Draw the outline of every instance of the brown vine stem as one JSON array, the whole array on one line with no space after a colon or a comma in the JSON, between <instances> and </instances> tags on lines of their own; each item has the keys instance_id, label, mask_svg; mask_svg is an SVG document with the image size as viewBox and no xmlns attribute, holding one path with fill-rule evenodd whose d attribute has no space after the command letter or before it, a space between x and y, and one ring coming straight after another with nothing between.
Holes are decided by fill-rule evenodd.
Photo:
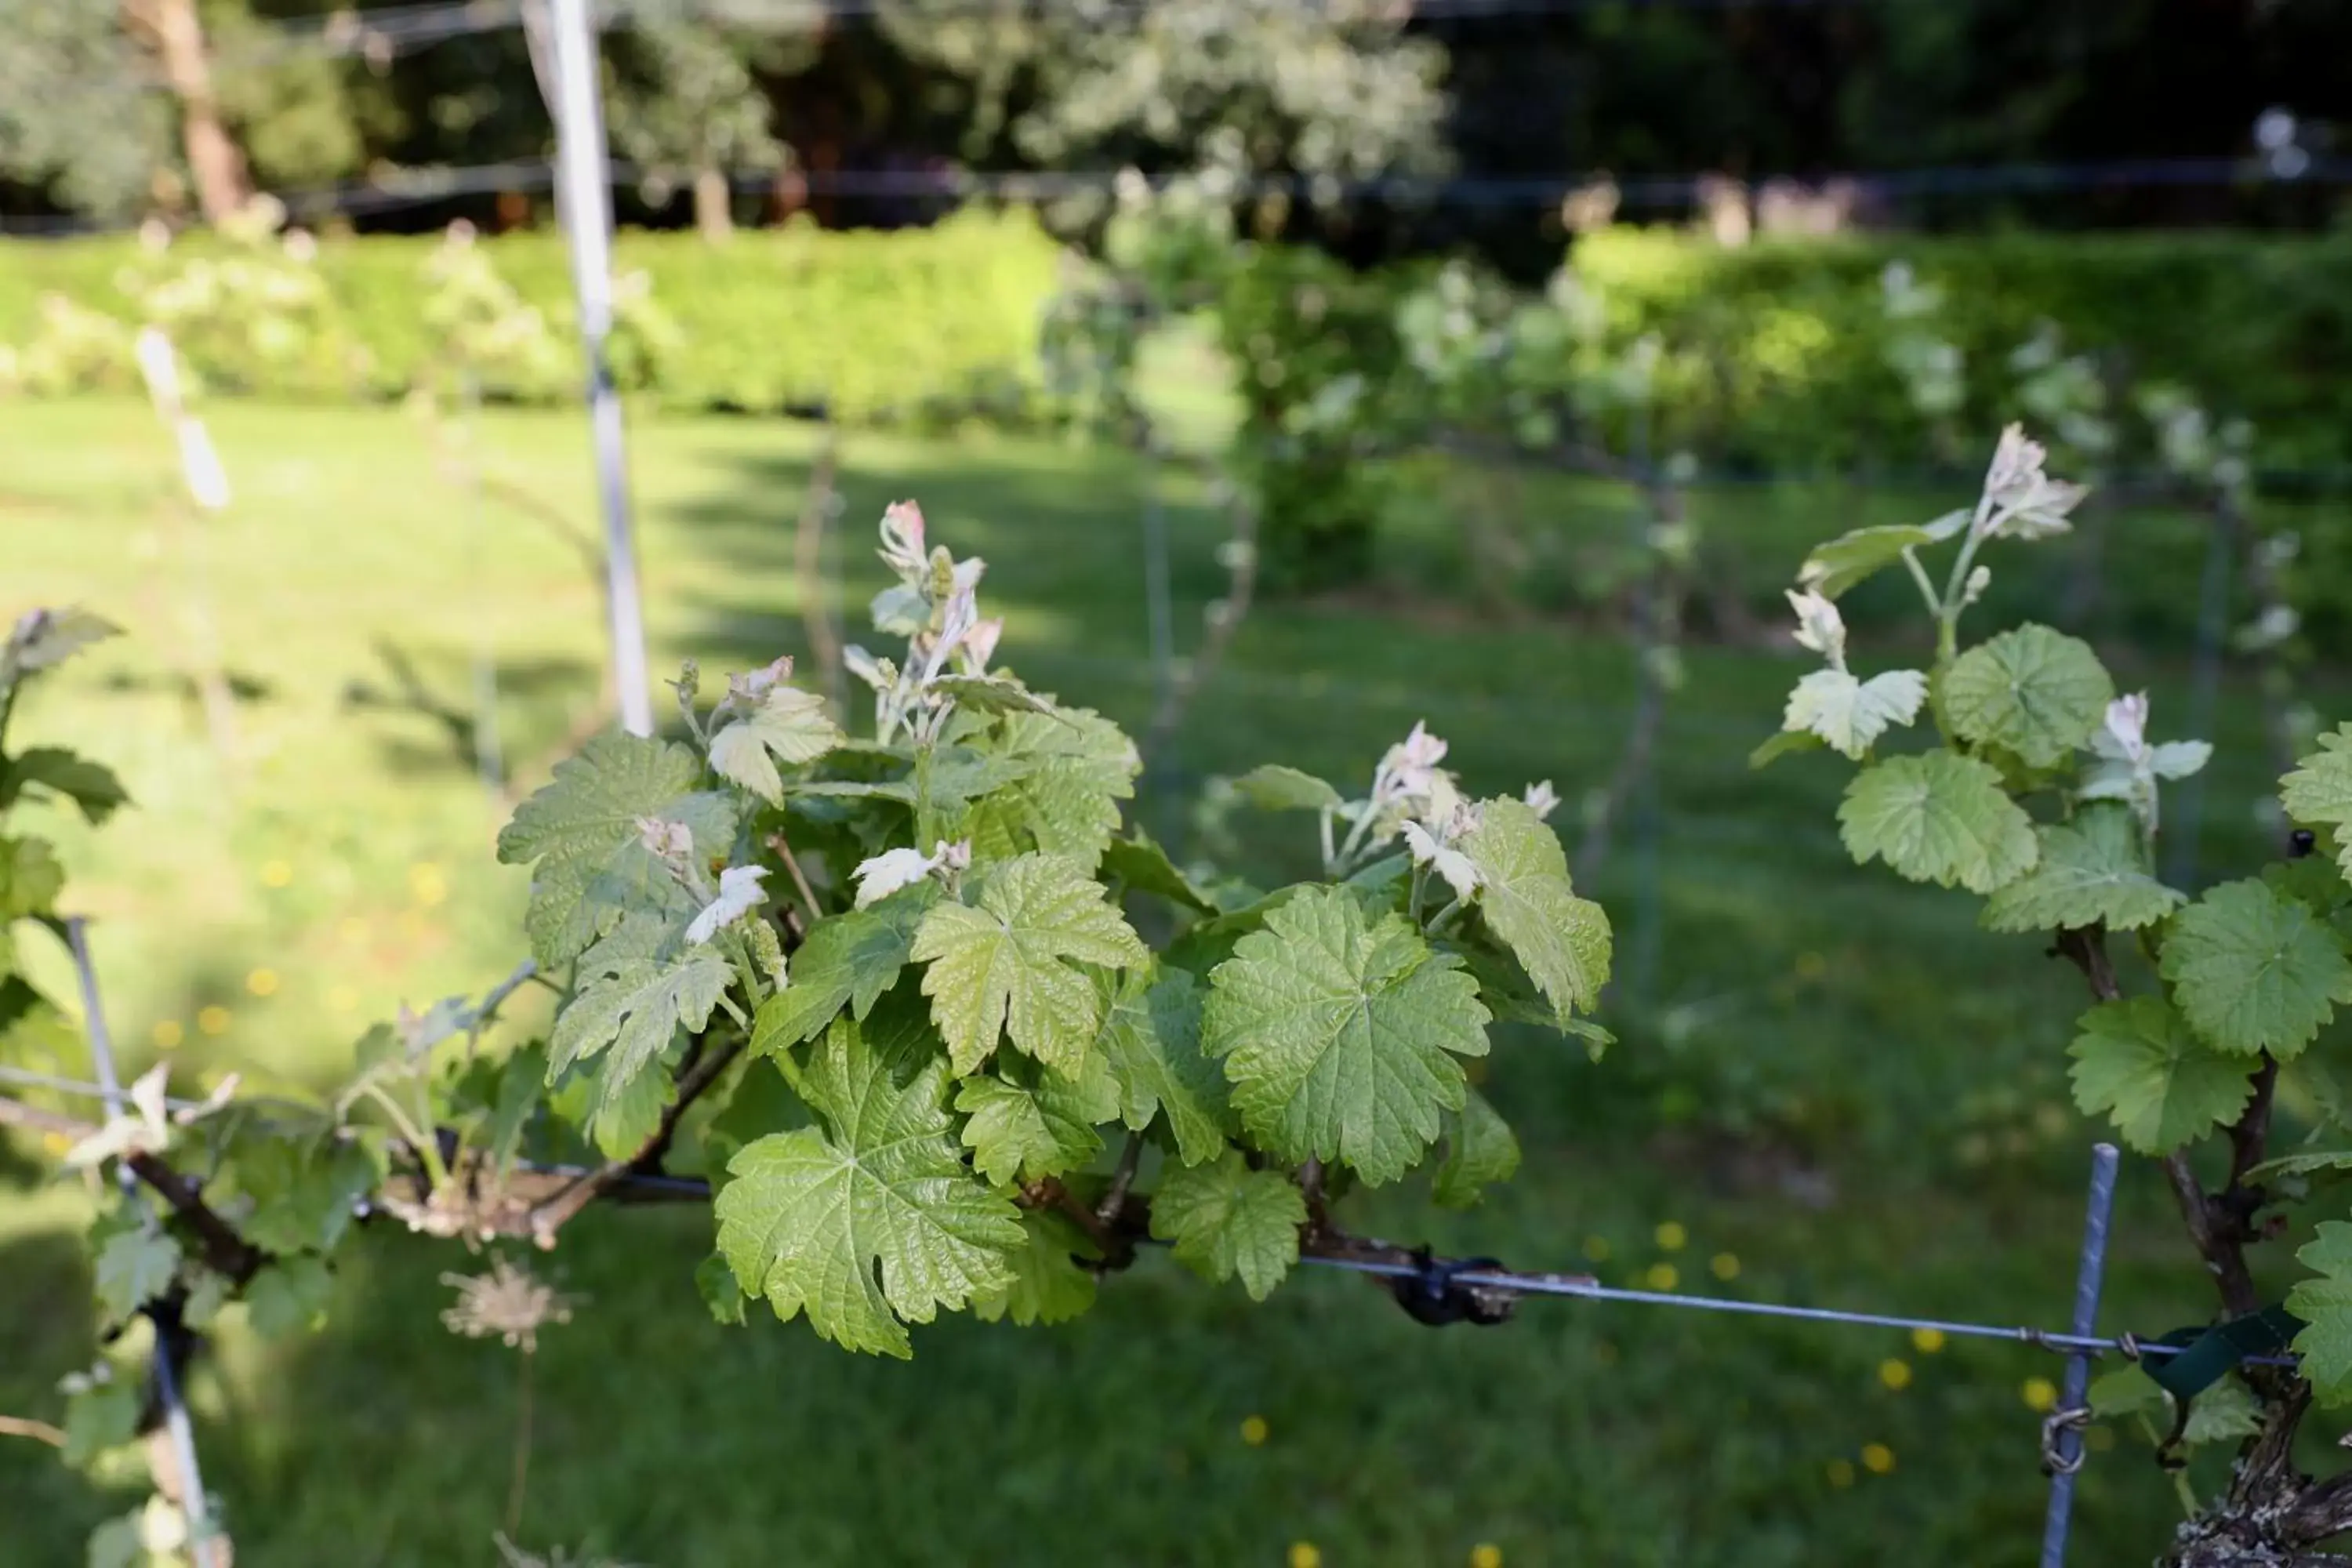
<instances>
[{"instance_id":1,"label":"brown vine stem","mask_svg":"<svg viewBox=\"0 0 2352 1568\"><path fill-rule=\"evenodd\" d=\"M135 1152L123 1156L123 1166L164 1201L194 1230L204 1244L205 1264L235 1283L242 1285L257 1273L267 1258L205 1202L197 1184L172 1168L160 1155L148 1152ZM100 1131L90 1124L0 1096L0 1127L12 1126L79 1142Z\"/></svg>"},{"instance_id":2,"label":"brown vine stem","mask_svg":"<svg viewBox=\"0 0 2352 1568\"><path fill-rule=\"evenodd\" d=\"M745 1042L739 1037L696 1058L678 1081L677 1099L665 1111L654 1134L629 1158L611 1161L578 1177L523 1215L523 1227L541 1248L553 1247L557 1232L591 1203L631 1175L656 1171L688 1110L716 1081L743 1049Z\"/></svg>"}]
</instances>

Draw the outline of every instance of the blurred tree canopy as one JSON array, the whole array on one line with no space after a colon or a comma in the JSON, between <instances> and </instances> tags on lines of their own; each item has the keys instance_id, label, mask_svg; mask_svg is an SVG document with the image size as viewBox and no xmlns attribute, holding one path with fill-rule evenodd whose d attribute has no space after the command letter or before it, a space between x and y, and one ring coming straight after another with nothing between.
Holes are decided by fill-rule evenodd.
<instances>
[{"instance_id":1,"label":"blurred tree canopy","mask_svg":"<svg viewBox=\"0 0 2352 1568\"><path fill-rule=\"evenodd\" d=\"M884 225L928 217L940 201L834 190L835 171L1144 169L1277 176L1289 197L1246 216L1370 256L1469 242L1520 271L1557 258L1559 216L1537 200L1318 203L1331 184L1399 174L1510 180L1605 169L1619 178L1718 170L1743 179L2011 161L2069 162L2251 153L2254 119L2273 105L2294 110L2321 141L2352 93L2352 6L2318 0L1852 0L1841 5L1512 4L1299 0L636 0L605 41L615 151L653 175L625 216L723 229L731 212L719 176L776 174L772 215L804 200L787 169L804 172L822 222ZM192 183L205 205L243 176L283 191L381 171L541 158L552 141L520 28L423 41L406 36L396 0L0 0L0 214L131 216ZM2137 188L1883 204L1861 216L1943 225L2326 221L2325 191ZM187 73L139 20L172 11L200 16L215 115L234 144L195 169ZM402 227L494 214L486 197L375 219Z\"/></svg>"}]
</instances>

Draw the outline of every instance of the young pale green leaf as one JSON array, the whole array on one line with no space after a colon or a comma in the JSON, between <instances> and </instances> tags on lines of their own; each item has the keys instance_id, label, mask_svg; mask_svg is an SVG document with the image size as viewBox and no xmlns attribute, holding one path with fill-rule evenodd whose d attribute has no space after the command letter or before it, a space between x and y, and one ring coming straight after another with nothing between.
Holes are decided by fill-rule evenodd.
<instances>
[{"instance_id":1,"label":"young pale green leaf","mask_svg":"<svg viewBox=\"0 0 2352 1568\"><path fill-rule=\"evenodd\" d=\"M1806 675L1790 693L1784 712L1783 731L1810 733L1851 759L1860 760L1890 725L1913 723L1927 694L1927 677L1915 670L1890 670L1863 682L1845 670L1826 668Z\"/></svg>"},{"instance_id":2,"label":"young pale green leaf","mask_svg":"<svg viewBox=\"0 0 2352 1568\"><path fill-rule=\"evenodd\" d=\"M1013 712L1044 714L1054 712L1052 705L1014 680L995 677L978 677L942 675L932 680L931 689L950 698L959 707L975 712L995 714Z\"/></svg>"},{"instance_id":3,"label":"young pale green leaf","mask_svg":"<svg viewBox=\"0 0 2352 1568\"><path fill-rule=\"evenodd\" d=\"M2140 1365L2125 1365L2091 1380L2086 1393L2093 1415L2103 1420L2169 1411L2171 1397Z\"/></svg>"},{"instance_id":4,"label":"young pale green leaf","mask_svg":"<svg viewBox=\"0 0 2352 1568\"><path fill-rule=\"evenodd\" d=\"M5 644L0 646L0 691L14 682L21 673L52 668L99 641L121 634L120 627L93 613L73 605L61 609L35 611L18 620Z\"/></svg>"},{"instance_id":5,"label":"young pale green leaf","mask_svg":"<svg viewBox=\"0 0 2352 1568\"><path fill-rule=\"evenodd\" d=\"M637 823L648 816L683 823L690 829L698 855L725 854L735 834L734 804L722 793L695 793L704 773L700 760L688 748L614 731L592 739L579 755L557 765L551 782L523 802L499 837L498 857L503 863L532 865L531 899L525 923L535 954L543 966L558 966L583 953L628 908L671 914L689 909L691 898L642 843Z\"/></svg>"},{"instance_id":6,"label":"young pale green leaf","mask_svg":"<svg viewBox=\"0 0 2352 1568\"><path fill-rule=\"evenodd\" d=\"M1120 1119L1130 1131L1142 1131L1164 1110L1181 1163L1193 1166L1222 1153L1233 1121L1225 1079L1218 1064L1206 1056L1201 1047L1202 992L1192 973L1171 967L1157 977L1135 968L1106 981L1101 1049L1118 1089Z\"/></svg>"},{"instance_id":7,"label":"young pale green leaf","mask_svg":"<svg viewBox=\"0 0 2352 1568\"><path fill-rule=\"evenodd\" d=\"M1798 732L1785 730L1770 736L1753 749L1747 759L1750 770L1760 770L1785 755L1823 749L1826 743L1821 737L1809 731Z\"/></svg>"},{"instance_id":8,"label":"young pale green leaf","mask_svg":"<svg viewBox=\"0 0 2352 1568\"><path fill-rule=\"evenodd\" d=\"M113 812L129 802L128 795L115 774L107 766L60 748L40 747L29 749L12 759L0 759L0 809L14 804L28 786L37 786L73 803L90 825L101 825Z\"/></svg>"},{"instance_id":9,"label":"young pale green leaf","mask_svg":"<svg viewBox=\"0 0 2352 1568\"><path fill-rule=\"evenodd\" d=\"M2034 870L1992 893L1981 916L1986 929L2006 932L2042 931L2102 924L2111 931L2126 931L2157 923L2187 900L2183 894L2160 883L2145 867L2137 824L2127 807L2098 805L2085 807L2071 824L2046 825L2036 829L2041 849Z\"/></svg>"},{"instance_id":10,"label":"young pale green leaf","mask_svg":"<svg viewBox=\"0 0 2352 1568\"><path fill-rule=\"evenodd\" d=\"M974 1293L971 1310L983 1321L992 1322L1008 1318L1018 1326L1052 1325L1075 1319L1091 1309L1097 1297L1097 1274L1084 1264L1100 1258L1100 1250L1071 1218L1050 1210L1025 1211L1021 1217L1025 1242L1008 1256L1013 1279L1002 1289Z\"/></svg>"},{"instance_id":11,"label":"young pale green leaf","mask_svg":"<svg viewBox=\"0 0 2352 1568\"><path fill-rule=\"evenodd\" d=\"M1520 1165L1520 1149L1509 1126L1475 1089L1467 1090L1462 1111L1446 1113L1444 1123L1446 1150L1433 1180L1433 1200L1444 1208L1467 1209L1483 1202L1486 1185L1508 1180Z\"/></svg>"},{"instance_id":12,"label":"young pale green leaf","mask_svg":"<svg viewBox=\"0 0 2352 1568\"><path fill-rule=\"evenodd\" d=\"M851 1019L836 1018L803 1074L802 1091L825 1125L769 1135L743 1149L729 1163L731 1179L715 1199L719 1247L746 1292L764 1296L785 1321L805 1310L818 1334L851 1350L908 1357L912 1353L903 1321L929 1322L940 1309L958 1310L978 1294L1006 1289L1014 1278L1007 1255L1026 1243L1017 1208L966 1168L946 1103L946 1064L934 1059L901 1086Z\"/></svg>"},{"instance_id":13,"label":"young pale green leaf","mask_svg":"<svg viewBox=\"0 0 2352 1568\"><path fill-rule=\"evenodd\" d=\"M1217 905L1173 864L1163 848L1139 829L1108 845L1097 872L1101 878L1122 882L1129 890L1151 894L1202 915L1213 916L1219 912Z\"/></svg>"},{"instance_id":14,"label":"young pale green leaf","mask_svg":"<svg viewBox=\"0 0 2352 1568\"><path fill-rule=\"evenodd\" d=\"M1498 797L1481 804L1478 822L1462 846L1478 874L1477 907L1487 928L1515 954L1562 1020L1577 1009L1595 1008L1609 972L1612 937L1607 916L1598 903L1574 896L1564 852L1555 833L1534 809L1511 797Z\"/></svg>"},{"instance_id":15,"label":"young pale green leaf","mask_svg":"<svg viewBox=\"0 0 2352 1568\"><path fill-rule=\"evenodd\" d=\"M2307 1180L2315 1176L2339 1176L2352 1170L2352 1151L2336 1150L2301 1152L2263 1162L2246 1172L2247 1182L2272 1182L2283 1180Z\"/></svg>"},{"instance_id":16,"label":"young pale green leaf","mask_svg":"<svg viewBox=\"0 0 2352 1568\"><path fill-rule=\"evenodd\" d=\"M68 1464L82 1468L107 1451L127 1445L136 1437L145 1398L144 1381L118 1373L110 1378L79 1389L68 1397L62 1424L66 1440L62 1454Z\"/></svg>"},{"instance_id":17,"label":"young pale green leaf","mask_svg":"<svg viewBox=\"0 0 2352 1568\"><path fill-rule=\"evenodd\" d=\"M2137 1152L2158 1156L2169 1153L2235 1118L2252 1095L2251 1068L2247 1062L2217 1054L2198 1039L2170 1005L2158 995L2102 1002L2082 1016L2070 1052L2074 1100L2086 1115L2109 1114L2123 1139Z\"/></svg>"},{"instance_id":18,"label":"young pale green leaf","mask_svg":"<svg viewBox=\"0 0 2352 1568\"><path fill-rule=\"evenodd\" d=\"M1176 1258L1213 1284L1239 1276L1252 1300L1264 1300L1298 1259L1299 1233L1308 1215L1304 1194L1278 1171L1252 1171L1239 1152L1229 1151L1214 1163L1169 1170L1151 1198L1150 1223L1153 1237L1171 1243Z\"/></svg>"},{"instance_id":19,"label":"young pale green leaf","mask_svg":"<svg viewBox=\"0 0 2352 1568\"><path fill-rule=\"evenodd\" d=\"M698 1262L693 1275L698 1292L716 1322L723 1326L743 1326L746 1321L745 1306L747 1299L725 1257L715 1251Z\"/></svg>"},{"instance_id":20,"label":"young pale green leaf","mask_svg":"<svg viewBox=\"0 0 2352 1568\"><path fill-rule=\"evenodd\" d=\"M2000 773L1988 763L1942 750L1880 762L1851 780L1839 811L1843 843L1859 864L1879 858L1906 879L1989 894L2034 868L2039 851L2031 819L2001 789Z\"/></svg>"},{"instance_id":21,"label":"young pale green leaf","mask_svg":"<svg viewBox=\"0 0 2352 1568\"><path fill-rule=\"evenodd\" d=\"M772 804L782 801L784 786L776 763L797 766L814 760L840 744L844 734L826 713L823 698L780 682L767 688L751 711L725 724L710 738L710 764L717 773Z\"/></svg>"},{"instance_id":22,"label":"young pale green leaf","mask_svg":"<svg viewBox=\"0 0 2352 1568\"><path fill-rule=\"evenodd\" d=\"M1943 708L1957 732L1970 742L2000 745L2034 768L2052 767L2088 742L2102 725L2116 691L2109 675L2087 643L2030 622L1997 636L1964 653L1944 676L1941 693Z\"/></svg>"},{"instance_id":23,"label":"young pale green leaf","mask_svg":"<svg viewBox=\"0 0 2352 1568\"><path fill-rule=\"evenodd\" d=\"M1277 764L1263 764L1234 780L1234 787L1242 801L1261 810L1339 810L1345 803L1338 790L1323 779L1289 767Z\"/></svg>"},{"instance_id":24,"label":"young pale green leaf","mask_svg":"<svg viewBox=\"0 0 2352 1568\"><path fill-rule=\"evenodd\" d=\"M1967 521L1968 513L1958 511L1927 525L1884 525L1857 529L1814 548L1799 569L1799 584L1832 600L1900 560L1906 550L1926 547L1955 535Z\"/></svg>"},{"instance_id":25,"label":"young pale green leaf","mask_svg":"<svg viewBox=\"0 0 2352 1568\"><path fill-rule=\"evenodd\" d=\"M260 1270L243 1289L252 1331L266 1339L312 1330L324 1323L332 1293L332 1280L323 1259L309 1254L279 1259Z\"/></svg>"},{"instance_id":26,"label":"young pale green leaf","mask_svg":"<svg viewBox=\"0 0 2352 1568\"><path fill-rule=\"evenodd\" d=\"M588 1075L586 1129L592 1144L609 1161L635 1157L657 1131L662 1118L676 1098L676 1084L669 1072L643 1070L623 1080L608 1071Z\"/></svg>"},{"instance_id":27,"label":"young pale green leaf","mask_svg":"<svg viewBox=\"0 0 2352 1568\"><path fill-rule=\"evenodd\" d=\"M2260 1405L2250 1391L2234 1379L2226 1378L2200 1393L2193 1401L2180 1439L2189 1447L2219 1442L2234 1442L2260 1430ZM2137 1415L2150 1416L2158 1432L2168 1430L2173 1423L2173 1397L2139 1366L2125 1366L2093 1380L2088 1390L2092 1411L2099 1419L2113 1419Z\"/></svg>"},{"instance_id":28,"label":"young pale green leaf","mask_svg":"<svg viewBox=\"0 0 2352 1568\"><path fill-rule=\"evenodd\" d=\"M967 1116L961 1141L973 1152L974 1166L995 1186L1034 1181L1081 1167L1104 1147L1097 1127L1118 1116L1118 1089L1100 1054L1088 1053L1076 1081L1017 1059L999 1062L995 1071L969 1078L959 1086L954 1109Z\"/></svg>"},{"instance_id":29,"label":"young pale green leaf","mask_svg":"<svg viewBox=\"0 0 2352 1568\"><path fill-rule=\"evenodd\" d=\"M2286 774L2281 783L2281 800L2285 812L2295 823L2336 828L2339 863L2347 879L2352 879L2352 722L2317 738L2320 750L2301 759L2296 770Z\"/></svg>"},{"instance_id":30,"label":"young pale green leaf","mask_svg":"<svg viewBox=\"0 0 2352 1568\"><path fill-rule=\"evenodd\" d=\"M1234 956L1214 970L1203 1016L1203 1049L1223 1062L1236 1110L1259 1145L1294 1163L1315 1157L1345 1162L1373 1185L1400 1178L1438 1135L1441 1112L1461 1110L1466 1085L1457 1057L1484 1056L1488 1012L1477 1000L1475 984L1454 957L1434 953L1408 921L1394 914L1370 921L1357 900L1339 888L1308 887L1271 912L1265 929L1240 939Z\"/></svg>"},{"instance_id":31,"label":"young pale green leaf","mask_svg":"<svg viewBox=\"0 0 2352 1568\"><path fill-rule=\"evenodd\" d=\"M1050 713L1008 713L1000 720L993 754L1026 765L1020 775L975 802L960 831L971 839L977 858L1003 859L1029 850L1071 858L1090 875L1119 826L1119 801L1132 797L1141 762L1131 741L1110 721L1085 709L1058 709Z\"/></svg>"},{"instance_id":32,"label":"young pale green leaf","mask_svg":"<svg viewBox=\"0 0 2352 1568\"><path fill-rule=\"evenodd\" d=\"M92 1279L97 1300L110 1323L127 1322L148 1302L161 1297L169 1289L183 1256L179 1243L168 1234L136 1226L113 1231L100 1247L92 1263Z\"/></svg>"},{"instance_id":33,"label":"young pale green leaf","mask_svg":"<svg viewBox=\"0 0 2352 1568\"><path fill-rule=\"evenodd\" d=\"M555 1020L550 1049L550 1082L576 1064L600 1058L598 1102L607 1105L649 1065L667 1050L678 1028L704 1029L734 973L724 957L709 947L698 947L665 960L631 956L599 963L593 952L583 963L580 987Z\"/></svg>"},{"instance_id":34,"label":"young pale green leaf","mask_svg":"<svg viewBox=\"0 0 2352 1568\"><path fill-rule=\"evenodd\" d=\"M2334 933L2301 902L2282 895L2261 879L2251 879L2215 887L2175 918L2162 951L2159 972L2172 985L2176 1003L2200 1037L2218 1049L2243 1056L2267 1051L2283 1061L2298 1056L2332 1016L2336 1003L2352 1002L2352 963Z\"/></svg>"},{"instance_id":35,"label":"young pale green leaf","mask_svg":"<svg viewBox=\"0 0 2352 1568\"><path fill-rule=\"evenodd\" d=\"M65 883L64 870L47 841L36 837L0 838L0 921L50 912Z\"/></svg>"},{"instance_id":36,"label":"young pale green leaf","mask_svg":"<svg viewBox=\"0 0 2352 1568\"><path fill-rule=\"evenodd\" d=\"M1099 998L1092 981L1075 963L1122 968L1144 963L1150 955L1079 861L1055 856L1032 853L991 869L981 888L977 907L942 901L925 916L912 942L911 957L929 965L921 983L959 1076L975 1071L1006 1033L1018 1049L1069 1076L1076 1075L1100 1026Z\"/></svg>"},{"instance_id":37,"label":"young pale green leaf","mask_svg":"<svg viewBox=\"0 0 2352 1568\"><path fill-rule=\"evenodd\" d=\"M352 1221L353 1205L373 1190L382 1174L375 1160L360 1142L339 1140L301 1140L259 1134L237 1140L231 1172L236 1191L253 1205L238 1228L255 1245L279 1255L333 1250Z\"/></svg>"},{"instance_id":38,"label":"young pale green leaf","mask_svg":"<svg viewBox=\"0 0 2352 1568\"><path fill-rule=\"evenodd\" d=\"M2311 1383L2321 1405L2332 1407L2352 1403L2352 1224L2329 1220L2317 1225L2315 1239L2297 1251L2296 1259L2318 1276L2297 1283L2287 1295L2284 1306L2305 1324L2294 1341L2302 1375Z\"/></svg>"},{"instance_id":39,"label":"young pale green leaf","mask_svg":"<svg viewBox=\"0 0 2352 1568\"><path fill-rule=\"evenodd\" d=\"M789 983L762 1004L755 1016L751 1049L771 1055L818 1037L845 1005L862 1023L878 997L891 988L909 957L916 928L941 895L937 883L927 879L860 910L854 910L816 921L791 960Z\"/></svg>"}]
</instances>

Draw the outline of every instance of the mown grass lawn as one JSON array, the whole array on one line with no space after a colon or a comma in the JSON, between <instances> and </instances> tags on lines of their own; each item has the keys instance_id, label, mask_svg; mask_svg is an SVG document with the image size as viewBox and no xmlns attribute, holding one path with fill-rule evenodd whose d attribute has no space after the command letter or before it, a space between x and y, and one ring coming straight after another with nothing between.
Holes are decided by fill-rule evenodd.
<instances>
[{"instance_id":1,"label":"mown grass lawn","mask_svg":"<svg viewBox=\"0 0 2352 1568\"><path fill-rule=\"evenodd\" d=\"M580 1306L541 1345L526 1542L588 1546L639 1564L1275 1564L1304 1540L1329 1564L1457 1564L1489 1542L1513 1564L2029 1563L2043 1498L2027 1381L2059 1370L2035 1351L1578 1303L1531 1303L1506 1328L1423 1330L1360 1280L1307 1271L1261 1309L1149 1257L1074 1328L1027 1331L957 1322L919 1331L911 1365L851 1359L795 1326L713 1327L688 1279L709 1240L706 1215L614 1210L572 1227L551 1265ZM501 735L527 788L597 709L603 636L596 586L558 533L440 481L420 431L394 413L226 405L213 415L238 504L196 534L174 519L164 448L139 406L0 405L0 513L7 604L84 602L131 629L27 704L15 734L79 745L120 768L139 805L97 835L60 819L76 907L95 916L110 1012L137 1066L169 1048L192 1079L234 1066L259 1082L325 1083L367 1018L502 976L519 956L522 879L489 855L505 808L474 777L470 663L484 648L499 668ZM1598 1067L1554 1039L1505 1039L1490 1083L1528 1149L1518 1182L1469 1215L1439 1215L1409 1188L1366 1205L1365 1229L1685 1290L2056 1324L2068 1301L2088 1140L2063 1079L2076 985L2030 941L1978 932L1969 900L1851 868L1833 831L1841 769L1811 758L1752 774L1744 763L1799 667L1769 652L1699 647L1668 725L1654 842L1624 835L1598 887L1621 930L1620 1048ZM491 1563L512 1466L517 1360L441 1329L448 1248L372 1232L344 1265L330 1331L264 1346L232 1331L195 1380L205 1458L247 1567ZM1483 790L1552 777L1570 802L1606 776L1628 717L1632 657L1612 639L1538 618L1394 603L1261 606L1154 776L1176 784L1269 760L1352 777L1421 717ZM1140 728L1150 708L1136 462L1040 440L853 436L844 448L847 603L871 591L866 530L887 499L920 498L937 537L986 555L1007 658L1031 679ZM635 428L633 458L656 664L736 668L803 647L791 539L818 435L785 423L676 421ZM31 1151L0 1152L0 1413L55 1415L54 1379L91 1359L75 1190L46 1185ZM68 1563L91 1521L122 1504L24 1442L0 1447L0 1561ZM2107 1323L2156 1332L2207 1309L2149 1172L2129 1173ZM2131 1442L2096 1454L2078 1511L2077 1563L2145 1562L2175 1518L2171 1485ZM581 422L557 414L492 416L482 440L510 480L575 519L593 518ZM2229 700L2203 833L2209 873L2257 863L2252 704ZM1169 477L1180 640L1195 642L1223 526L1192 479ZM1523 526L1560 559L1624 526L1620 500L1585 487L1552 492ZM236 762L218 758L189 689L206 621L239 690ZM1438 575L1451 530L1434 501L1405 531L1390 578ZM1760 498L1755 553L1778 554L1793 516L1842 528L1832 501ZM2118 677L2154 687L2162 732L2186 710L2178 664L2124 660ZM1273 823L1246 844L1270 872L1306 857ZM1737 498L1712 499L1714 526L1739 536ZM1139 808L1181 836L1181 800Z\"/></svg>"}]
</instances>

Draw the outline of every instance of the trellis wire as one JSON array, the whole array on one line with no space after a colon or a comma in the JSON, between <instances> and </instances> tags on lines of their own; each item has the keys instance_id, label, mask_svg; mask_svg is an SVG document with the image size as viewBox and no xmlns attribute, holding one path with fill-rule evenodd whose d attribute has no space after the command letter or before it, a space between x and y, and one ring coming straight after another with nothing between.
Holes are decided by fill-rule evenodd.
<instances>
[{"instance_id":1,"label":"trellis wire","mask_svg":"<svg viewBox=\"0 0 2352 1568\"><path fill-rule=\"evenodd\" d=\"M212 1526L190 1418L185 1406L170 1334L157 1319L152 1372L179 1474L180 1505L186 1520L194 1568L215 1568ZM68 940L83 1001L86 1028L100 1094L110 1119L121 1116L123 1097L88 942L86 919L76 916L67 921ZM136 1174L121 1164L118 1176L128 1201L143 1210L146 1205Z\"/></svg>"},{"instance_id":2,"label":"trellis wire","mask_svg":"<svg viewBox=\"0 0 2352 1568\"><path fill-rule=\"evenodd\" d=\"M2090 1356L2077 1352L2069 1357L2059 1405L2051 1417L2055 1441L2044 1444L2052 1479L2039 1568L2063 1568L2075 1476L2081 1466L2083 1438L2076 1412L2085 1411ZM2095 1331L2108 1236L2112 1219L2119 1152L2116 1145L2101 1142L2095 1145L2071 1330L2077 1336L2089 1336Z\"/></svg>"}]
</instances>

